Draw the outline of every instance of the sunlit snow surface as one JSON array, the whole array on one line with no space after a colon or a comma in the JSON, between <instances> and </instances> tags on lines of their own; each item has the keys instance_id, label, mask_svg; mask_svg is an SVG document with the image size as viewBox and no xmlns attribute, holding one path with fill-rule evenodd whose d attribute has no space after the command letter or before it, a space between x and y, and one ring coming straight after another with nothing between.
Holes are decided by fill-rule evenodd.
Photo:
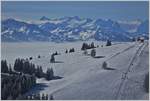
<instances>
[{"instance_id":1,"label":"sunlit snow surface","mask_svg":"<svg viewBox=\"0 0 150 101\"><path fill-rule=\"evenodd\" d=\"M83 51L81 51L81 47L83 42L63 43L54 43L46 42L40 43L42 42L26 43L2 43L2 59L7 59L9 63L13 64L15 59L19 57L22 58L29 58L31 55L34 59L30 61L37 65L41 65L44 71L46 71L48 67L52 67L56 76L64 77L61 79L54 80L50 81L47 81L43 78L37 80L38 84L37 86L30 90L27 94L40 93L44 93L53 94L55 100L67 100L65 99L73 100L97 100L127 99L137 100L138 99L148 99L148 93L146 93L143 87L145 74L148 73L149 64L148 63L148 55L149 55L147 42L143 43L135 42L123 42L125 43L116 42L111 46L106 47L105 42L101 42L95 41L95 45L99 45L99 48L96 48L96 56L106 56L103 58L91 58L93 57L83 55ZM136 56L134 60L129 73L128 74L128 79L125 80L119 92L119 87L121 83L123 75L127 70L131 61ZM59 63L50 63L50 55L56 51L62 55L54 56ZM106 70L102 69L102 64L104 60L108 63L108 67L117 69L115 70ZM71 48L75 48L75 52L66 54L65 51L67 49L69 50ZM41 54L41 58L36 58ZM88 50L89 55L91 50ZM88 43L92 43L89 40ZM101 47L102 44L104 47Z\"/></svg>"}]
</instances>

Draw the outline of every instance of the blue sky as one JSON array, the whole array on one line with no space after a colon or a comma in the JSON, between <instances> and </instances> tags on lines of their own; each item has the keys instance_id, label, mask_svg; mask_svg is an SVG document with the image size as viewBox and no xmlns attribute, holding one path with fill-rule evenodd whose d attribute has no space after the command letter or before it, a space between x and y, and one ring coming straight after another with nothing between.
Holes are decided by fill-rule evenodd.
<instances>
[{"instance_id":1,"label":"blue sky","mask_svg":"<svg viewBox=\"0 0 150 101\"><path fill-rule=\"evenodd\" d=\"M84 18L91 18L96 19L100 18L104 19L123 20L132 20L139 19L144 20L149 18L148 15L148 1L126 1L122 2L116 1L85 1L87 2L81 1L54 1L56 2L52 1L20 1L22 2L16 1L3 1L2 4L2 19L11 18L16 18L26 20L35 20L40 19L41 16L46 16L50 18L58 18L66 16L78 16Z\"/></svg>"}]
</instances>

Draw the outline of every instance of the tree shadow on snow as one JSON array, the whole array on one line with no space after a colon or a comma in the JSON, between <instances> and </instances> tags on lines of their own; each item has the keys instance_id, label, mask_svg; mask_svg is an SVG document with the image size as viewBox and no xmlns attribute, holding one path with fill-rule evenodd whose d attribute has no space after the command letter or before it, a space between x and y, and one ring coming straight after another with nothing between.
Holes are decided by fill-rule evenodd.
<instances>
[{"instance_id":1,"label":"tree shadow on snow","mask_svg":"<svg viewBox=\"0 0 150 101\"><path fill-rule=\"evenodd\" d=\"M102 69L109 70L117 70L114 68L106 67Z\"/></svg>"},{"instance_id":2,"label":"tree shadow on snow","mask_svg":"<svg viewBox=\"0 0 150 101\"><path fill-rule=\"evenodd\" d=\"M58 76L54 76L52 80L62 79L63 77Z\"/></svg>"},{"instance_id":3,"label":"tree shadow on snow","mask_svg":"<svg viewBox=\"0 0 150 101\"><path fill-rule=\"evenodd\" d=\"M106 56L96 56L93 58L104 58Z\"/></svg>"},{"instance_id":4,"label":"tree shadow on snow","mask_svg":"<svg viewBox=\"0 0 150 101\"><path fill-rule=\"evenodd\" d=\"M32 87L28 93L24 95L26 95L37 94L41 91L45 89L45 88L49 86L44 83L37 83L36 85Z\"/></svg>"},{"instance_id":5,"label":"tree shadow on snow","mask_svg":"<svg viewBox=\"0 0 150 101\"><path fill-rule=\"evenodd\" d=\"M65 63L62 61L54 61L56 62L52 62L55 63Z\"/></svg>"}]
</instances>

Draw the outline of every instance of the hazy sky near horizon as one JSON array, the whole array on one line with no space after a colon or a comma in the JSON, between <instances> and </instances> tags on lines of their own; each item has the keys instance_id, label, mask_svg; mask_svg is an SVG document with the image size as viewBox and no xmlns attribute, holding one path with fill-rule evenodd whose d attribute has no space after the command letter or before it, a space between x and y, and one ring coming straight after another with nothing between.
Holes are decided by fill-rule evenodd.
<instances>
[{"instance_id":1,"label":"hazy sky near horizon","mask_svg":"<svg viewBox=\"0 0 150 101\"><path fill-rule=\"evenodd\" d=\"M46 16L49 18L58 18L66 16L78 16L84 18L91 18L96 19L100 18L104 19L123 20L132 20L139 19L144 20L149 18L149 8L148 1L104 1L60 1L16 1L2 1L2 5L1 9L2 19L10 18L14 18L26 20L37 20L41 18L42 16Z\"/></svg>"}]
</instances>

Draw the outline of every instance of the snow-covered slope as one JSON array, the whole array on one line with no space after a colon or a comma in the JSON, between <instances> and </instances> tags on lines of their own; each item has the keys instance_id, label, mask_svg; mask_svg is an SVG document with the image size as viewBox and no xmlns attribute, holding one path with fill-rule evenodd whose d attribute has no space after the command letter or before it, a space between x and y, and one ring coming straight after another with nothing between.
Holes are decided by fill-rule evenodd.
<instances>
[{"instance_id":1,"label":"snow-covered slope","mask_svg":"<svg viewBox=\"0 0 150 101\"><path fill-rule=\"evenodd\" d=\"M111 20L111 19L106 20L100 19L96 19L96 20L88 18L81 18L77 16L70 17L66 17L55 19L50 19L44 16L39 20L37 21L23 21L10 18L3 21L2 22L2 34L1 32L2 41L46 41L59 42L70 41L87 40L91 39L100 40L105 40L109 39L113 41L130 41L131 39L131 37L137 36L137 33L134 32L134 34L130 33L129 32L125 27L129 26L128 27L136 25L137 27L140 26L140 28L138 28L138 36L139 34L140 33L145 34L149 33L144 29L148 27L148 25L144 23L143 22L141 26L134 23L135 24L126 24L126 25L120 22ZM143 29L144 31L144 32L142 31Z\"/></svg>"},{"instance_id":2,"label":"snow-covered slope","mask_svg":"<svg viewBox=\"0 0 150 101\"><path fill-rule=\"evenodd\" d=\"M95 41L95 45L99 45L100 47L96 49L96 56L106 56L103 58L92 58L91 56L87 56L83 55L83 51L79 50L81 49L82 42L66 43L61 43L57 44L53 43L24 43L20 44L14 43L2 43L2 58L11 58L10 61L15 58L13 56L26 57L33 56L32 62L38 65L42 65L44 72L47 68L52 67L56 76L62 77L62 79L53 80L51 81L46 81L44 78L36 80L39 84L28 92L27 94L40 93L45 93L52 94L56 100L84 100L88 99L89 100L116 99L148 99L148 94L144 90L143 85L145 75L148 71L148 53L149 55L148 48L148 42L142 43L134 42L132 43L128 42L124 42L118 43L116 42L111 46L106 47L105 42L101 42ZM56 51L62 54L55 56L57 63L50 63L50 54ZM102 68L102 64L105 60L110 68L114 68L117 70L105 70ZM75 52L66 54L65 50L73 47L75 48ZM127 72L127 78L123 82L124 73ZM37 57L40 53L41 57L39 60ZM14 47L19 47L15 54L15 52L16 48ZM11 51L9 54L8 50ZM102 44L104 47L101 47ZM87 51L90 53L90 50Z\"/></svg>"}]
</instances>

